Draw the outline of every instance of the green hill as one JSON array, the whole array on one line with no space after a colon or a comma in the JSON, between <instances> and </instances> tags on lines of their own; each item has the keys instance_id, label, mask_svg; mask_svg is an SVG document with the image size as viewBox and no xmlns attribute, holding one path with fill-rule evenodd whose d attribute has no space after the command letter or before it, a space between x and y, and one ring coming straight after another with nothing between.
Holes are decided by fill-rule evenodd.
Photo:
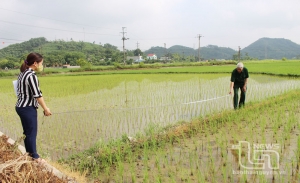
<instances>
[{"instance_id":1,"label":"green hill","mask_svg":"<svg viewBox=\"0 0 300 183\"><path fill-rule=\"evenodd\" d=\"M191 57L195 57L197 61L198 59L198 49L195 49L183 46L177 45L176 45L166 49L162 47L153 47L148 50L145 51L145 54L149 54L153 53L157 55L159 57L161 57L167 54L177 54L181 56L182 58L190 56ZM200 55L201 59L206 59L204 60L211 59L232 59L233 55L234 54L238 52L230 48L220 47L213 45L208 45L208 46L200 48Z\"/></svg>"},{"instance_id":2,"label":"green hill","mask_svg":"<svg viewBox=\"0 0 300 183\"><path fill-rule=\"evenodd\" d=\"M38 48L47 43L47 40L44 38L34 38L36 39L31 39L28 41L23 42L21 43L17 43L4 48L0 50L0 58L13 57L22 57L23 55L33 51Z\"/></svg>"},{"instance_id":3,"label":"green hill","mask_svg":"<svg viewBox=\"0 0 300 183\"><path fill-rule=\"evenodd\" d=\"M210 59L227 59L225 60L231 59L234 57L232 56L238 52L230 48L224 47L220 47L213 45L208 45L208 46L201 48L200 49L201 58Z\"/></svg>"},{"instance_id":4,"label":"green hill","mask_svg":"<svg viewBox=\"0 0 300 183\"><path fill-rule=\"evenodd\" d=\"M300 56L300 45L297 44L287 39L281 38L261 38L248 46L241 50L242 53L248 53L249 57L254 57L260 59L281 59L284 57L288 59L298 58L299 60Z\"/></svg>"},{"instance_id":5,"label":"green hill","mask_svg":"<svg viewBox=\"0 0 300 183\"><path fill-rule=\"evenodd\" d=\"M89 65L110 65L116 62L120 63L123 62L123 55L121 51L117 49L117 47L110 44L98 45L93 43L83 42L82 41L78 42L72 40L68 41L60 40L52 41L48 41L43 37L38 38L33 38L28 41L11 45L0 50L0 68L4 69L6 67L10 68L19 67L20 63L25 59L28 53L33 52L40 52L44 57L44 62L46 66L61 66L64 64L77 65L77 61L81 59L82 63ZM248 46L241 50L241 60L249 60L254 58L261 59L281 59L284 57L288 59L293 59L295 58L300 59L300 45L297 44L289 40L281 38L261 38ZM175 45L167 49L163 47L152 47L144 52L144 54L139 50L144 57L148 54L153 53L159 57L167 56L174 61L198 61L198 49L195 49L179 45ZM228 60L231 59L238 60L237 51L230 48L220 47L213 45L210 45L200 48L200 56L202 60L217 59L224 59ZM131 56L138 55L136 50L127 50L127 56ZM129 60L127 64L131 64Z\"/></svg>"},{"instance_id":6,"label":"green hill","mask_svg":"<svg viewBox=\"0 0 300 183\"><path fill-rule=\"evenodd\" d=\"M44 57L44 63L48 66L60 66L64 64L77 65L76 61L79 59L83 59L95 65L109 65L113 61L122 61L122 56L120 52L117 47L109 44L99 45L91 43L59 40L55 41L47 41L46 38L40 37L42 38L33 38L28 41L16 44L11 45L0 50L0 67L2 68L6 67L10 68L19 66L21 61L25 59L28 53L33 52L37 52L41 53Z\"/></svg>"},{"instance_id":7,"label":"green hill","mask_svg":"<svg viewBox=\"0 0 300 183\"><path fill-rule=\"evenodd\" d=\"M281 59L284 57L288 59L296 59L294 58L300 59L300 45L297 44L289 40L281 38L261 38L248 46L241 50L241 59L249 59L253 58L260 59ZM212 59L230 59L237 58L237 51L230 48L223 47L219 47L214 45L208 45L208 46L200 48L200 57L205 60ZM159 57L163 56L167 53L172 54L177 54L183 57L191 56L196 57L196 60L198 60L198 49L193 49L188 47L175 45L167 49L160 47L153 47L146 51L145 52L146 54L153 53Z\"/></svg>"}]
</instances>

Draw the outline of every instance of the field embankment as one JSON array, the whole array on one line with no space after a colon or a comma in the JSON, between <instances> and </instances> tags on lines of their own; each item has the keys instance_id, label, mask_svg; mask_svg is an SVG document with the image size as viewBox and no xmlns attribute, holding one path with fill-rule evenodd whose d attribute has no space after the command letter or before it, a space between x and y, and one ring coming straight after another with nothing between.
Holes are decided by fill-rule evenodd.
<instances>
[{"instance_id":1,"label":"field embankment","mask_svg":"<svg viewBox=\"0 0 300 183\"><path fill-rule=\"evenodd\" d=\"M44 72L40 75L96 75L119 74L165 74L188 73L192 74L199 73L229 73L233 70L234 66L237 62L233 61L221 62L206 62L184 63L158 64L142 64L122 66L123 65L107 66L98 66L86 68L74 69L52 68L45 68ZM261 61L244 61L245 67L248 68L250 73L255 74L263 74L279 76L298 77L300 76L300 70L298 69L300 66L300 60L279 61L281 60L263 60ZM7 77L16 76L19 71L17 70L10 70L8 71L0 71L0 77Z\"/></svg>"}]
</instances>

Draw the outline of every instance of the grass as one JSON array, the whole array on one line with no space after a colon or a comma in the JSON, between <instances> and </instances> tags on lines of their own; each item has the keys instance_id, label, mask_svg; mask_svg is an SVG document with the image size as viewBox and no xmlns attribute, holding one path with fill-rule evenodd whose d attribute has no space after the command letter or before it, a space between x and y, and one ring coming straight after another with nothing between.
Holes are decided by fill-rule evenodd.
<instances>
[{"instance_id":1,"label":"grass","mask_svg":"<svg viewBox=\"0 0 300 183\"><path fill-rule=\"evenodd\" d=\"M225 62L208 62L184 63L162 64L145 64L141 67L137 65L123 67L109 66L94 67L85 69L84 68L78 69L46 68L46 69L43 75L95 75L128 74L160 74L193 73L231 73L235 66L236 62L230 61ZM261 61L243 61L245 65L248 69L250 73L255 74L263 74L281 76L300 77L299 65L300 67L300 60L279 61L281 60L263 60ZM17 70L12 70L8 71L0 71L0 77L16 76L20 72Z\"/></svg>"},{"instance_id":2,"label":"grass","mask_svg":"<svg viewBox=\"0 0 300 183\"><path fill-rule=\"evenodd\" d=\"M230 63L220 64L212 65L214 64L193 65L182 65L176 64L172 65L159 65L158 68L150 69L152 68L142 68L134 70L130 69L120 69L115 71L111 70L104 70L100 72L95 71L93 72L86 72L78 73L74 72L73 74L78 75L91 75L122 74L171 74L186 73L190 74L194 73L231 73L235 66L235 62ZM264 61L245 61L244 64L248 69L250 74L263 74L281 76L300 77L300 72L298 68L300 67L300 61L298 60L283 61L271 60Z\"/></svg>"},{"instance_id":3,"label":"grass","mask_svg":"<svg viewBox=\"0 0 300 183\"><path fill-rule=\"evenodd\" d=\"M114 71L110 73L112 73L117 70L132 70L157 68L170 67L175 67L196 66L201 66L220 65L235 64L235 62L233 61L226 61L222 62L181 62L162 64L163 63L147 64L142 63L140 64L130 65L126 65L116 64L113 66L95 66L84 68L75 69L61 68L44 68L42 75L57 74L65 74L78 73L85 74L86 71L90 72L90 71L94 72L101 71L101 72L106 71ZM0 77L11 76L16 76L19 72L19 70L15 69L11 70L5 71L0 70Z\"/></svg>"}]
</instances>

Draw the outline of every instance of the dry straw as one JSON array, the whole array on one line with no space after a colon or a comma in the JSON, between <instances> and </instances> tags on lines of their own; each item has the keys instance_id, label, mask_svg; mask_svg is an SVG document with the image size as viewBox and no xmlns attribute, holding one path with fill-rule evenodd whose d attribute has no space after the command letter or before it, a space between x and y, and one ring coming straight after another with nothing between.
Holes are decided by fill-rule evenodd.
<instances>
[{"instance_id":1,"label":"dry straw","mask_svg":"<svg viewBox=\"0 0 300 183\"><path fill-rule=\"evenodd\" d=\"M4 136L0 136L0 141L0 182L5 183L29 182L34 183L64 183L69 181L66 179L61 179L57 177L51 172L47 171L46 167L42 165L37 164L36 162L32 161L31 157L24 155L20 152L15 149L15 146L8 143L7 142L8 137Z\"/></svg>"}]
</instances>

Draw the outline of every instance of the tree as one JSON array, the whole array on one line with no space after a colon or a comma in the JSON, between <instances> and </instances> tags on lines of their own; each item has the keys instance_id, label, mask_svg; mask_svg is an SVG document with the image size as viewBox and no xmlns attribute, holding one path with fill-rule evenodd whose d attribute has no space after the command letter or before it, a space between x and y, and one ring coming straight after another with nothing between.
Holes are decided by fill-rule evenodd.
<instances>
[{"instance_id":1,"label":"tree","mask_svg":"<svg viewBox=\"0 0 300 183\"><path fill-rule=\"evenodd\" d=\"M246 51L244 58L243 56L243 60L252 60L252 59L248 54Z\"/></svg>"},{"instance_id":2,"label":"tree","mask_svg":"<svg viewBox=\"0 0 300 183\"><path fill-rule=\"evenodd\" d=\"M239 60L239 56L237 52L236 55L235 53L232 57L232 60L238 61Z\"/></svg>"},{"instance_id":3,"label":"tree","mask_svg":"<svg viewBox=\"0 0 300 183\"><path fill-rule=\"evenodd\" d=\"M71 64L73 61L73 63L77 61L79 59L85 59L86 55L81 52L66 52L65 55L65 61Z\"/></svg>"},{"instance_id":4,"label":"tree","mask_svg":"<svg viewBox=\"0 0 300 183\"><path fill-rule=\"evenodd\" d=\"M111 49L107 48L106 48L104 53L105 55L106 60L107 59L112 58L113 52Z\"/></svg>"},{"instance_id":5,"label":"tree","mask_svg":"<svg viewBox=\"0 0 300 183\"><path fill-rule=\"evenodd\" d=\"M195 57L190 55L191 56L187 56L186 58L186 61L193 62L195 61Z\"/></svg>"},{"instance_id":6,"label":"tree","mask_svg":"<svg viewBox=\"0 0 300 183\"><path fill-rule=\"evenodd\" d=\"M120 61L118 54L122 53L117 48L117 47L110 44L100 45L84 42L81 41L77 42L72 38L67 41L63 40L48 41L44 38L35 38L29 40L22 43L14 44L8 46L0 50L0 59L12 60L15 64L20 65L20 61L23 63L27 56L31 52L38 52L42 54L44 58L44 64L47 66L60 66L64 64L76 65L76 61L81 58L85 59L94 64L99 65L101 60L105 58L105 62L111 59L115 54L114 59L116 61ZM129 54L133 55L133 51ZM111 61L110 62L107 64L111 64ZM103 64L103 62L100 63Z\"/></svg>"},{"instance_id":7,"label":"tree","mask_svg":"<svg viewBox=\"0 0 300 183\"><path fill-rule=\"evenodd\" d=\"M17 65L18 67L18 64L11 60L3 59L1 60L0 61L0 68L3 69L7 68L12 69L16 67Z\"/></svg>"},{"instance_id":8,"label":"tree","mask_svg":"<svg viewBox=\"0 0 300 183\"><path fill-rule=\"evenodd\" d=\"M78 65L82 67L90 67L91 66L91 62L90 64L87 60L81 58L77 60L76 63Z\"/></svg>"},{"instance_id":9,"label":"tree","mask_svg":"<svg viewBox=\"0 0 300 183\"><path fill-rule=\"evenodd\" d=\"M180 61L181 57L178 53L174 53L173 55L172 53L172 57L174 61Z\"/></svg>"},{"instance_id":10,"label":"tree","mask_svg":"<svg viewBox=\"0 0 300 183\"><path fill-rule=\"evenodd\" d=\"M108 43L106 43L106 45L105 43L103 47L107 49L117 50L117 47L112 45Z\"/></svg>"},{"instance_id":11,"label":"tree","mask_svg":"<svg viewBox=\"0 0 300 183\"><path fill-rule=\"evenodd\" d=\"M139 48L135 50L134 51L134 56L142 56L143 54L143 53Z\"/></svg>"},{"instance_id":12,"label":"tree","mask_svg":"<svg viewBox=\"0 0 300 183\"><path fill-rule=\"evenodd\" d=\"M134 56L134 51L129 51L129 50L124 53L128 55L126 56Z\"/></svg>"},{"instance_id":13,"label":"tree","mask_svg":"<svg viewBox=\"0 0 300 183\"><path fill-rule=\"evenodd\" d=\"M113 53L113 54L111 58L112 61L114 62L118 62L118 63L122 61L123 57L123 56L120 52L117 52Z\"/></svg>"}]
</instances>

